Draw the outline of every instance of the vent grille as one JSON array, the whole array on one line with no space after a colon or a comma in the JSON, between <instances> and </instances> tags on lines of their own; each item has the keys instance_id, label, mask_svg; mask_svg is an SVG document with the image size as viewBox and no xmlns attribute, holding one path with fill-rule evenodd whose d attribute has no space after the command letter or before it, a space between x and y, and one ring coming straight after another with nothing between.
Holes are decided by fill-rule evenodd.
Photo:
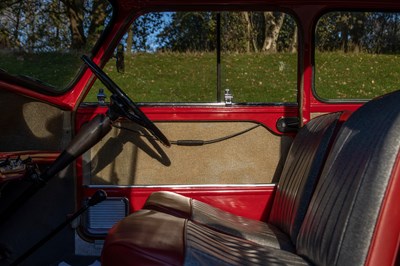
<instances>
[{"instance_id":1,"label":"vent grille","mask_svg":"<svg viewBox=\"0 0 400 266\"><path fill-rule=\"evenodd\" d=\"M107 234L108 230L116 223L128 215L129 211L128 206L128 200L125 198L108 198L108 199L96 205L89 208L86 215L85 223L86 231L91 235L103 235Z\"/></svg>"}]
</instances>

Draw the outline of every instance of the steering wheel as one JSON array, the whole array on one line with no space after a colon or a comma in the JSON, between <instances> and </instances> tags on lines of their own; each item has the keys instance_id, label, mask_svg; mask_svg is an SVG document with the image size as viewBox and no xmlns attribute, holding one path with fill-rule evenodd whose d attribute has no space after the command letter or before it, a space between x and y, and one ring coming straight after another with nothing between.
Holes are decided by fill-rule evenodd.
<instances>
[{"instance_id":1,"label":"steering wheel","mask_svg":"<svg viewBox=\"0 0 400 266\"><path fill-rule=\"evenodd\" d=\"M113 104L117 105L118 111L123 113L121 115L142 126L148 130L151 134L163 144L168 147L170 146L170 142L166 137L160 130L139 108L118 86L101 68L99 68L88 56L84 55L81 58L84 62L91 70L95 75L107 88L112 94L111 99L113 100Z\"/></svg>"}]
</instances>

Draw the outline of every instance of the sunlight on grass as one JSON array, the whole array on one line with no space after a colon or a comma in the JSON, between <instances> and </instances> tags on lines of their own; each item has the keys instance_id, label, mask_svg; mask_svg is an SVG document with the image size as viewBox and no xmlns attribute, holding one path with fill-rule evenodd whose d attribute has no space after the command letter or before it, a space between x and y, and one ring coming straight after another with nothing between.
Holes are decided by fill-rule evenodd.
<instances>
[{"instance_id":1,"label":"sunlight on grass","mask_svg":"<svg viewBox=\"0 0 400 266\"><path fill-rule=\"evenodd\" d=\"M217 96L217 70L215 53L164 53L146 54L136 54L131 57L125 57L125 73L116 72L115 59L110 60L105 68L105 72L133 99L137 102L216 102ZM245 54L223 54L221 67L222 71L221 80L222 90L230 89L234 96L234 102L296 102L297 58L296 54L263 54L247 53ZM97 80L85 101L96 101L96 94L99 88L105 87Z\"/></svg>"},{"instance_id":2,"label":"sunlight on grass","mask_svg":"<svg viewBox=\"0 0 400 266\"><path fill-rule=\"evenodd\" d=\"M396 55L381 55L361 53L328 53L316 53L315 60L315 89L318 96L327 99L369 99L399 89L400 73L400 56Z\"/></svg>"},{"instance_id":3,"label":"sunlight on grass","mask_svg":"<svg viewBox=\"0 0 400 266\"><path fill-rule=\"evenodd\" d=\"M53 86L58 90L62 90L71 82L78 72L83 61L79 58L80 54L74 53L49 53L25 54L1 53L0 68L5 70L12 75L25 75L44 81Z\"/></svg>"},{"instance_id":4,"label":"sunlight on grass","mask_svg":"<svg viewBox=\"0 0 400 266\"><path fill-rule=\"evenodd\" d=\"M208 103L217 101L217 77L216 54L211 53L155 53L151 54L141 53L125 57L125 73L116 72L115 58L111 59L105 66L105 71L135 102L190 102L194 103L203 102ZM400 55L381 55L361 53L323 52L317 52L315 56L315 65L314 88L318 96L324 99L369 99L399 89L400 73ZM257 53L222 53L221 82L222 90L230 89L234 96L234 102L296 102L297 94L297 55L290 53L269 54ZM23 73L38 79L44 80L62 90L74 77L82 64L79 55L73 54L45 53L46 54L22 55L17 58L17 63L13 54L2 54L2 61L0 67L15 75ZM85 100L87 102L97 102L96 94L99 88L105 87L97 80Z\"/></svg>"}]
</instances>

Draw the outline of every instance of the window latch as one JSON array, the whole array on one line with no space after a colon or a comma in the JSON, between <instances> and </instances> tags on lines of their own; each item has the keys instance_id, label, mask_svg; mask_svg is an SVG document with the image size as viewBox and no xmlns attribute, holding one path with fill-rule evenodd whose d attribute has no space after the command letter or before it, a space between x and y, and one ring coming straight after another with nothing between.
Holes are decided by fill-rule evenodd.
<instances>
[{"instance_id":1,"label":"window latch","mask_svg":"<svg viewBox=\"0 0 400 266\"><path fill-rule=\"evenodd\" d=\"M97 94L98 104L101 105L105 105L105 101L107 97L107 96L104 91L104 89L100 88Z\"/></svg>"},{"instance_id":2,"label":"window latch","mask_svg":"<svg viewBox=\"0 0 400 266\"><path fill-rule=\"evenodd\" d=\"M231 89L225 89L224 99L225 101L225 105L228 106L232 105L233 99L233 95L230 90Z\"/></svg>"}]
</instances>

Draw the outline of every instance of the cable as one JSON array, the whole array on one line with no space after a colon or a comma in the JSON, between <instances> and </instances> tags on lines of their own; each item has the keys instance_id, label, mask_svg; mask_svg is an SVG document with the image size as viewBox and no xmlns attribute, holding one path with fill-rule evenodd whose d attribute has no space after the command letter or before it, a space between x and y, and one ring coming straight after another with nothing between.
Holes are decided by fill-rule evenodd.
<instances>
[{"instance_id":1,"label":"cable","mask_svg":"<svg viewBox=\"0 0 400 266\"><path fill-rule=\"evenodd\" d=\"M182 140L170 141L171 145L184 146L200 146L218 143L241 135L246 133L262 125L260 124L256 124L256 125L242 131L229 135L222 137L209 140ZM153 139L154 140L158 140L152 136L148 134L144 134L140 131L125 127L121 126L118 126L113 124L112 126L116 128L129 131L139 135L139 136Z\"/></svg>"}]
</instances>

